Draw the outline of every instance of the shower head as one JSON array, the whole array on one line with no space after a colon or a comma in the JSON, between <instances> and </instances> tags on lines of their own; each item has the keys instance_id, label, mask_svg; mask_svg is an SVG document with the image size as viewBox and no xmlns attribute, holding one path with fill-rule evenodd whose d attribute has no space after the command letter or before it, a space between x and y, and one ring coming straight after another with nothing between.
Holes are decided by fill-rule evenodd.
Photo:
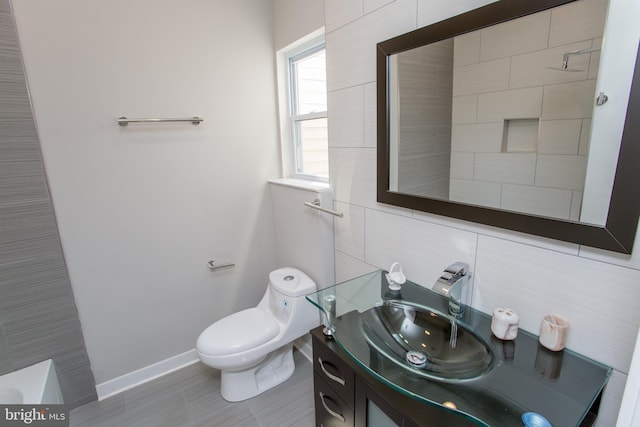
<instances>
[{"instance_id":1,"label":"shower head","mask_svg":"<svg viewBox=\"0 0 640 427\"><path fill-rule=\"evenodd\" d=\"M563 54L562 64L560 68L550 67L546 67L544 68L555 70L569 72L580 72L586 70L578 69L572 69L568 68L569 66L569 58L572 56L585 54L600 51L600 48L586 48L588 49L575 50L567 52Z\"/></svg>"},{"instance_id":2,"label":"shower head","mask_svg":"<svg viewBox=\"0 0 640 427\"><path fill-rule=\"evenodd\" d=\"M560 68L561 67L545 67L546 69L559 71L566 72L582 72L586 70L580 69L572 69L564 67Z\"/></svg>"}]
</instances>

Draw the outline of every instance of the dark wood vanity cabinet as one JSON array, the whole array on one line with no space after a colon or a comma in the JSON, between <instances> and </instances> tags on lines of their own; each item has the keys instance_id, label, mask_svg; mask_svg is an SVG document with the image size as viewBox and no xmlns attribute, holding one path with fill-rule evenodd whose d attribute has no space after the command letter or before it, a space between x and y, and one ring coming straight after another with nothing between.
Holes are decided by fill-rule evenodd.
<instances>
[{"instance_id":1,"label":"dark wood vanity cabinet","mask_svg":"<svg viewBox=\"0 0 640 427\"><path fill-rule=\"evenodd\" d=\"M311 331L313 347L313 368L316 427L372 427L383 426L418 427L422 426L435 427L441 426L454 427L465 427L476 426L471 421L433 406L422 403L398 392L369 375L342 350L334 340L326 338L322 333L322 326Z\"/></svg>"},{"instance_id":2,"label":"dark wood vanity cabinet","mask_svg":"<svg viewBox=\"0 0 640 427\"><path fill-rule=\"evenodd\" d=\"M346 361L337 355L330 346L326 345L324 337L320 331L320 338L314 335L313 342L313 356L314 390L316 426L332 427L337 426L354 427L354 407L355 373Z\"/></svg>"}]
</instances>

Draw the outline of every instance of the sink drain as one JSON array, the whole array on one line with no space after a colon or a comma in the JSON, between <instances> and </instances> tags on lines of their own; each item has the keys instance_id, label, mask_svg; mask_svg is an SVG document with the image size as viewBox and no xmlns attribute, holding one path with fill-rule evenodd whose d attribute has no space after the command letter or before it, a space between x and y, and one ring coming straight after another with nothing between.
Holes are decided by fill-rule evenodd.
<instances>
[{"instance_id":1,"label":"sink drain","mask_svg":"<svg viewBox=\"0 0 640 427\"><path fill-rule=\"evenodd\" d=\"M412 366L420 368L426 366L428 362L428 356L420 351L408 351L405 357L408 363L410 363Z\"/></svg>"}]
</instances>

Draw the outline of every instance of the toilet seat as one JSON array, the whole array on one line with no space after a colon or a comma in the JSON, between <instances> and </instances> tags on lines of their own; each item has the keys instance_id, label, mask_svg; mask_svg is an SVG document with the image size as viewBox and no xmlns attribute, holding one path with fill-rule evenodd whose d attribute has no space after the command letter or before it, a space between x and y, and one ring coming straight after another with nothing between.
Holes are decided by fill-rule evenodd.
<instances>
[{"instance_id":1,"label":"toilet seat","mask_svg":"<svg viewBox=\"0 0 640 427\"><path fill-rule=\"evenodd\" d=\"M207 328L198 338L197 347L199 352L211 356L219 356L230 355L254 348L271 340L277 335L280 329L276 319L268 312L260 307L255 307L238 312L219 320Z\"/></svg>"}]
</instances>

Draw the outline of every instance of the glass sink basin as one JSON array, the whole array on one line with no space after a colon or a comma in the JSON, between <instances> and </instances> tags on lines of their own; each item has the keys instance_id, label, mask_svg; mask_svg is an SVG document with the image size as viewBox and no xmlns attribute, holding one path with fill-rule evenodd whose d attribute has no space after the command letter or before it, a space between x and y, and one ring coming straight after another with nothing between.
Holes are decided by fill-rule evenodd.
<instances>
[{"instance_id":1,"label":"glass sink basin","mask_svg":"<svg viewBox=\"0 0 640 427\"><path fill-rule=\"evenodd\" d=\"M371 347L394 363L420 376L447 382L469 381L481 377L491 370L494 362L494 357L489 345L472 331L452 317L426 307L414 305L403 301L386 300L381 304L360 313L361 328L366 341Z\"/></svg>"},{"instance_id":2,"label":"glass sink basin","mask_svg":"<svg viewBox=\"0 0 640 427\"><path fill-rule=\"evenodd\" d=\"M550 352L539 344L538 337L520 329L514 341L502 341L492 336L490 315L468 306L459 320L448 315L449 299L408 280L399 291L390 291L385 271L378 270L337 285L321 289L305 297L325 314L325 323L332 323L332 336L338 346L354 363L356 368L400 393L446 411L453 410L444 402L456 404L455 412L480 426L489 427L522 425L522 413L539 412L554 426L570 426L589 425L597 413L602 391L611 373L610 368L565 349L559 353Z\"/></svg>"}]
</instances>

